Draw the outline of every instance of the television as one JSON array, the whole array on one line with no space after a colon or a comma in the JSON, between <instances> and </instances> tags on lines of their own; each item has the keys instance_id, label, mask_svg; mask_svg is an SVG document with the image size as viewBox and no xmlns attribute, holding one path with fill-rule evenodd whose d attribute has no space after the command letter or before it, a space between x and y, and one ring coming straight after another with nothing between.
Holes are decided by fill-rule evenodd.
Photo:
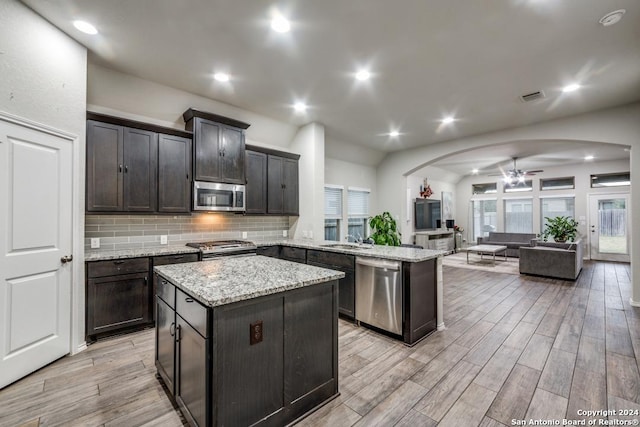
<instances>
[{"instance_id":1,"label":"television","mask_svg":"<svg viewBox=\"0 0 640 427\"><path fill-rule=\"evenodd\" d=\"M414 204L415 230L417 231L436 230L440 228L441 220L441 200L425 199L416 199Z\"/></svg>"}]
</instances>

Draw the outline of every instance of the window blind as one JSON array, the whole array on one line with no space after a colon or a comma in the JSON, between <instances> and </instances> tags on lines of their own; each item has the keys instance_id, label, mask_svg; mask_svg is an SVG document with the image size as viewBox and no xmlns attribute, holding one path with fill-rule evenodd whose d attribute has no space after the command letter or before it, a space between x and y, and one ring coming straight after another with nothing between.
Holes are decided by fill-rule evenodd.
<instances>
[{"instance_id":1,"label":"window blind","mask_svg":"<svg viewBox=\"0 0 640 427\"><path fill-rule=\"evenodd\" d=\"M325 198L325 218L330 219L342 219L342 188L332 187L325 187L324 200Z\"/></svg>"},{"instance_id":2,"label":"window blind","mask_svg":"<svg viewBox=\"0 0 640 427\"><path fill-rule=\"evenodd\" d=\"M370 191L366 190L354 189L348 189L348 216L351 217L365 218L369 216L369 197Z\"/></svg>"}]
</instances>

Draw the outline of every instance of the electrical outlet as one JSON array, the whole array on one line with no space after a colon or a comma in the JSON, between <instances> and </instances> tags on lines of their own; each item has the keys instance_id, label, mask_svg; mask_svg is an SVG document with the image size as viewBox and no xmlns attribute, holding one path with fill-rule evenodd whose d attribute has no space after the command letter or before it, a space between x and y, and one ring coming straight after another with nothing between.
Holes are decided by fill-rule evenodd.
<instances>
[{"instance_id":1,"label":"electrical outlet","mask_svg":"<svg viewBox=\"0 0 640 427\"><path fill-rule=\"evenodd\" d=\"M263 338L263 321L261 320L250 324L250 345L254 345L259 343L262 342Z\"/></svg>"},{"instance_id":2,"label":"electrical outlet","mask_svg":"<svg viewBox=\"0 0 640 427\"><path fill-rule=\"evenodd\" d=\"M166 235L161 235L160 238L160 242L162 245L166 245L168 242L168 236Z\"/></svg>"},{"instance_id":3,"label":"electrical outlet","mask_svg":"<svg viewBox=\"0 0 640 427\"><path fill-rule=\"evenodd\" d=\"M91 238L91 248L93 249L100 248L100 238Z\"/></svg>"},{"instance_id":4,"label":"electrical outlet","mask_svg":"<svg viewBox=\"0 0 640 427\"><path fill-rule=\"evenodd\" d=\"M308 234L306 230L305 229L302 233L303 238L307 238L308 236Z\"/></svg>"},{"instance_id":5,"label":"electrical outlet","mask_svg":"<svg viewBox=\"0 0 640 427\"><path fill-rule=\"evenodd\" d=\"M288 233L287 230L283 230L282 232L282 236L285 237L287 237Z\"/></svg>"},{"instance_id":6,"label":"electrical outlet","mask_svg":"<svg viewBox=\"0 0 640 427\"><path fill-rule=\"evenodd\" d=\"M308 232L308 237L311 239L313 239L313 232L314 231L310 230Z\"/></svg>"},{"instance_id":7,"label":"electrical outlet","mask_svg":"<svg viewBox=\"0 0 640 427\"><path fill-rule=\"evenodd\" d=\"M242 238L245 239L248 237L248 233L246 232L242 232Z\"/></svg>"}]
</instances>

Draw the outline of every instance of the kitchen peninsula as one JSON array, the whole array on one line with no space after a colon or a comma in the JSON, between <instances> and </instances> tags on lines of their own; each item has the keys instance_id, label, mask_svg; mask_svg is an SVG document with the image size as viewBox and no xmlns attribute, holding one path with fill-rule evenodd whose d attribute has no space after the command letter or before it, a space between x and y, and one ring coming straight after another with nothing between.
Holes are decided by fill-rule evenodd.
<instances>
[{"instance_id":1,"label":"kitchen peninsula","mask_svg":"<svg viewBox=\"0 0 640 427\"><path fill-rule=\"evenodd\" d=\"M193 263L161 266L154 268L157 287L156 362L158 373L191 425L282 425L290 423L338 394L337 322L338 279L345 277L342 272L260 256L222 258Z\"/></svg>"}]
</instances>

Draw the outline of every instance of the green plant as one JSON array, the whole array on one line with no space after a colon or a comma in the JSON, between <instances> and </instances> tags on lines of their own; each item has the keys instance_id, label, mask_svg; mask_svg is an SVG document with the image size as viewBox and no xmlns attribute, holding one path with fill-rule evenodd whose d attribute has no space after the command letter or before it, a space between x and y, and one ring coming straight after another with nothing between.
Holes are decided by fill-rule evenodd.
<instances>
[{"instance_id":1,"label":"green plant","mask_svg":"<svg viewBox=\"0 0 640 427\"><path fill-rule=\"evenodd\" d=\"M369 218L369 225L374 232L369 237L374 240L375 244L391 246L400 246L401 241L400 238L401 235L398 231L396 222L388 211L383 213Z\"/></svg>"},{"instance_id":2,"label":"green plant","mask_svg":"<svg viewBox=\"0 0 640 427\"><path fill-rule=\"evenodd\" d=\"M554 218L544 217L547 222L544 232L541 234L546 242L550 235L558 242L564 242L568 240L574 241L577 234L578 221L568 216L559 216Z\"/></svg>"}]
</instances>

